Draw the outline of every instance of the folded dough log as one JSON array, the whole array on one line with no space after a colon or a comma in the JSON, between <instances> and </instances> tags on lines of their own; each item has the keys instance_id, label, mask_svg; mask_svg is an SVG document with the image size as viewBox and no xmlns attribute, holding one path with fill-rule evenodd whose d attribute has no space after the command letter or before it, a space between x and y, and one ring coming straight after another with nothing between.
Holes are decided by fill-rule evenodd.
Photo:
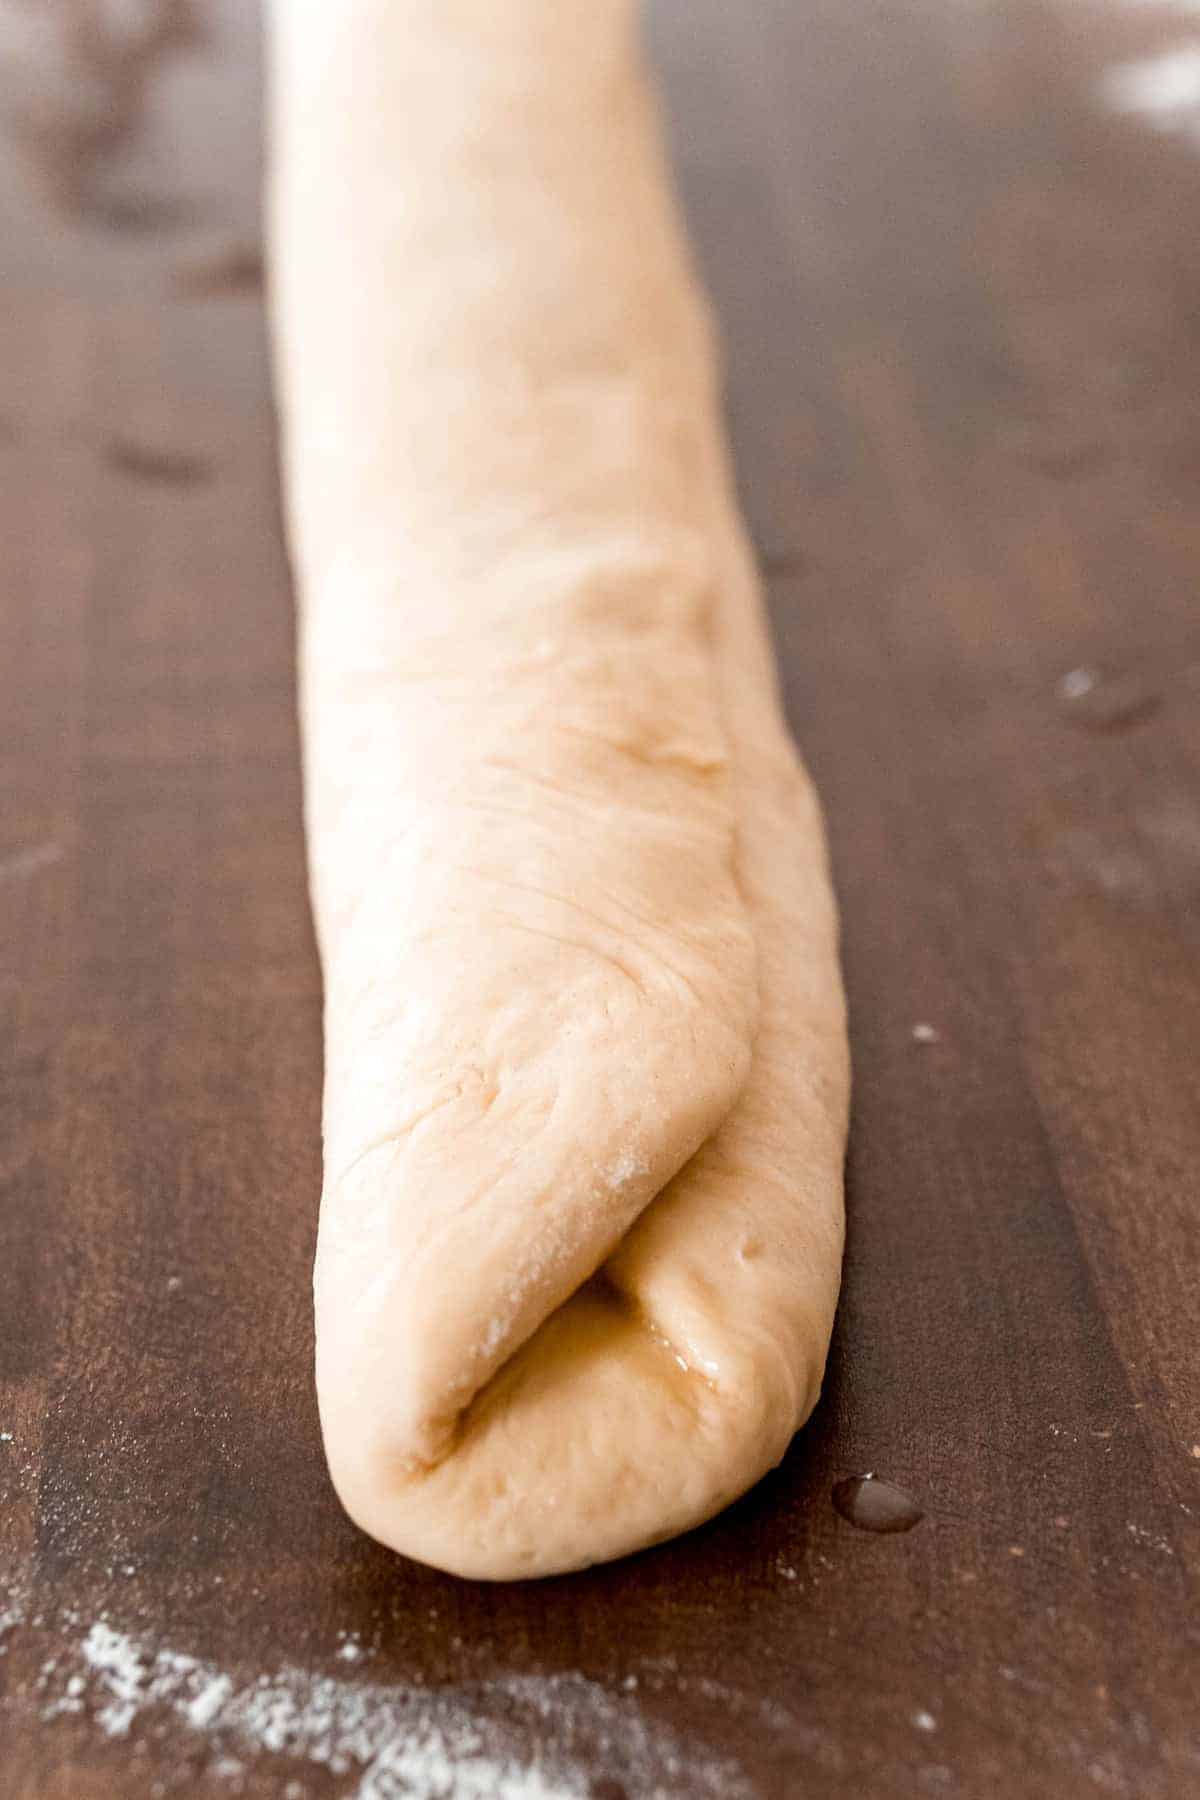
<instances>
[{"instance_id":1,"label":"folded dough log","mask_svg":"<svg viewBox=\"0 0 1200 1800\"><path fill-rule=\"evenodd\" d=\"M817 1397L836 1297L842 1237L841 1174L848 1078L833 912L817 807L782 724L754 575L730 494L705 316L679 238L626 0L273 0L271 226L276 345L291 540L298 583L309 865L326 989L325 1180L315 1278L318 1389L329 1467L347 1510L367 1531L406 1554L478 1578L547 1574L625 1553L704 1520L776 1462Z\"/></svg>"}]
</instances>

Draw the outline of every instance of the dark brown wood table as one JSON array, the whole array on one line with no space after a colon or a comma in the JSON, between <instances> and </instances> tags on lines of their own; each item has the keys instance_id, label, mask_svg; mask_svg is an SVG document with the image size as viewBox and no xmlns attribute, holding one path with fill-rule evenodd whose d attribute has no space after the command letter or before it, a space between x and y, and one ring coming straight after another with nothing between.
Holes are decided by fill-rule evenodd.
<instances>
[{"instance_id":1,"label":"dark brown wood table","mask_svg":"<svg viewBox=\"0 0 1200 1800\"><path fill-rule=\"evenodd\" d=\"M1178 1797L1200 1795L1200 1251L1200 19L1194 6L1078 0L657 0L649 21L694 234L727 336L731 414L745 501L768 576L792 720L826 798L843 910L856 1072L845 1289L824 1402L776 1475L706 1530L623 1564L533 1586L471 1586L395 1559L350 1527L325 1480L312 1390L309 1273L319 1175L320 993L304 887L289 589L281 543L257 239L258 24L252 5L0 4L0 1792L9 1800L461 1796ZM906 1487L926 1514L905 1536L857 1532L829 1503L837 1480L872 1469Z\"/></svg>"}]
</instances>

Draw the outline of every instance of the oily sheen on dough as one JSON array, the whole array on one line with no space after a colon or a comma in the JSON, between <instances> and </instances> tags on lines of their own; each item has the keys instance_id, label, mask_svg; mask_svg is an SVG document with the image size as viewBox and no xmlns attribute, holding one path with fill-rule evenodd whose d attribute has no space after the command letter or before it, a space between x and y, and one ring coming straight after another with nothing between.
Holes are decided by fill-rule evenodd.
<instances>
[{"instance_id":1,"label":"oily sheen on dough","mask_svg":"<svg viewBox=\"0 0 1200 1800\"><path fill-rule=\"evenodd\" d=\"M781 718L755 575L730 490L708 324L679 233L626 0L274 0L271 36L273 301L287 501L300 616L301 703L311 884L326 991L325 1178L315 1276L318 1393L329 1467L345 1507L363 1528L403 1553L471 1577L502 1578L560 1572L637 1549L710 1517L777 1461L818 1394L839 1281L848 1072L835 924L818 809Z\"/></svg>"}]
</instances>

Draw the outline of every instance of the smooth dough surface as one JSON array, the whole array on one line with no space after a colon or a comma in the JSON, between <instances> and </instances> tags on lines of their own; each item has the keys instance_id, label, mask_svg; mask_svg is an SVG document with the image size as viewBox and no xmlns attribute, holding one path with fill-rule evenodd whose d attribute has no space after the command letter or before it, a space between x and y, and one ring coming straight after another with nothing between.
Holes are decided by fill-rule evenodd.
<instances>
[{"instance_id":1,"label":"smooth dough surface","mask_svg":"<svg viewBox=\"0 0 1200 1800\"><path fill-rule=\"evenodd\" d=\"M326 985L325 1177L315 1278L318 1392L329 1466L345 1507L367 1531L404 1553L472 1577L543 1575L625 1553L708 1518L777 1461L818 1395L838 1286L848 1074L836 934L819 813L782 721L755 576L730 491L707 320L681 244L627 0L275 0L272 28L271 262L288 510L299 597L306 809L314 909Z\"/></svg>"}]
</instances>

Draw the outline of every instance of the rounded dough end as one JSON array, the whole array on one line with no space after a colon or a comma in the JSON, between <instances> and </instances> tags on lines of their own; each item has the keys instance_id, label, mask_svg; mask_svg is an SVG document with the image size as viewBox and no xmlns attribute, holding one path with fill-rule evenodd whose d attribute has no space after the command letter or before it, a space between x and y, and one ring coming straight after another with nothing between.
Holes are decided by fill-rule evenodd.
<instances>
[{"instance_id":1,"label":"rounded dough end","mask_svg":"<svg viewBox=\"0 0 1200 1800\"><path fill-rule=\"evenodd\" d=\"M322 1421L330 1470L341 1502L360 1528L400 1553L464 1578L498 1580L550 1576L622 1556L688 1530L718 1513L778 1462L819 1395L827 1327L815 1321L797 1379L798 1344L731 1345L717 1381L685 1365L682 1356L603 1275L582 1289L511 1359L465 1413L446 1457L433 1468L416 1472L382 1434L378 1411L347 1406L344 1389L322 1396Z\"/></svg>"}]
</instances>

